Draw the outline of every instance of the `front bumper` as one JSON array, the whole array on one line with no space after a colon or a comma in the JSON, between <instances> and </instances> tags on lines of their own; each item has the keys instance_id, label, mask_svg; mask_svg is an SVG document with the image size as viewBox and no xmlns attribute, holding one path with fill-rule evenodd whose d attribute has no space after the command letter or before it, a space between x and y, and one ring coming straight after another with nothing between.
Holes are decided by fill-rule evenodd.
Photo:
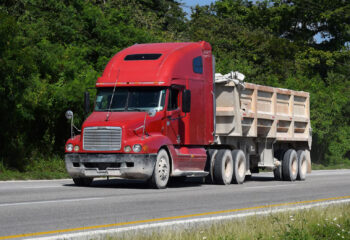
<instances>
[{"instance_id":1,"label":"front bumper","mask_svg":"<svg viewBox=\"0 0 350 240\"><path fill-rule=\"evenodd\" d=\"M85 154L74 153L70 154L65 154L65 162L66 168L69 174L72 178L83 177L94 177L111 176L124 178L129 179L147 179L151 177L153 173L156 160L157 154Z\"/></svg>"}]
</instances>

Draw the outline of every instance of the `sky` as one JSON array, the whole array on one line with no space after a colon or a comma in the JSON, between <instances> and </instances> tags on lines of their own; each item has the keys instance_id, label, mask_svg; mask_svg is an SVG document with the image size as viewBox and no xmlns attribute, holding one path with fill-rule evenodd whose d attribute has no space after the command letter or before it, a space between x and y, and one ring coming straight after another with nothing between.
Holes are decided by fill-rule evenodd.
<instances>
[{"instance_id":1,"label":"sky","mask_svg":"<svg viewBox=\"0 0 350 240\"><path fill-rule=\"evenodd\" d=\"M213 2L215 2L215 0L180 0L179 2L185 3L184 4L183 8L186 13L187 13L189 17L191 13L191 11L190 7L192 7L198 4L198 5L202 6L203 5L208 5Z\"/></svg>"},{"instance_id":2,"label":"sky","mask_svg":"<svg viewBox=\"0 0 350 240\"><path fill-rule=\"evenodd\" d=\"M199 5L208 5L216 0L182 0L182 3L183 1L186 5L190 6L194 6L198 4Z\"/></svg>"}]
</instances>

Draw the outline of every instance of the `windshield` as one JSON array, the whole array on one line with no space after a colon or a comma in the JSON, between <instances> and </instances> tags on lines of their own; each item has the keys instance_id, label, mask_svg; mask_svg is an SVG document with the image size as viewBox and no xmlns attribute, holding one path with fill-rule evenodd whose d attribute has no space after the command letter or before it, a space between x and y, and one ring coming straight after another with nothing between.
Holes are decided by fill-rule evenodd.
<instances>
[{"instance_id":1,"label":"windshield","mask_svg":"<svg viewBox=\"0 0 350 240\"><path fill-rule=\"evenodd\" d=\"M111 106L110 111L148 111L152 109L159 111L163 110L165 101L166 89L155 87L150 88L146 87L130 87L125 88L117 88L116 87ZM113 92L113 88L100 88L97 92L95 106L95 111L108 111L112 97Z\"/></svg>"}]
</instances>

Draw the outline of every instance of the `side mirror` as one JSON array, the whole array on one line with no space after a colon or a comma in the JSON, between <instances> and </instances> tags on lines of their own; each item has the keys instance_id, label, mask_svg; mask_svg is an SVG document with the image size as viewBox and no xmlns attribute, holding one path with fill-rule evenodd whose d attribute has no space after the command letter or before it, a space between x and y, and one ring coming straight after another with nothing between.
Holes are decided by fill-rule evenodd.
<instances>
[{"instance_id":1,"label":"side mirror","mask_svg":"<svg viewBox=\"0 0 350 240\"><path fill-rule=\"evenodd\" d=\"M156 114L156 110L155 109L151 109L148 111L148 115L151 117L154 117Z\"/></svg>"},{"instance_id":2,"label":"side mirror","mask_svg":"<svg viewBox=\"0 0 350 240\"><path fill-rule=\"evenodd\" d=\"M191 91L187 89L185 89L182 94L182 111L185 113L189 113L191 110Z\"/></svg>"},{"instance_id":3,"label":"side mirror","mask_svg":"<svg viewBox=\"0 0 350 240\"><path fill-rule=\"evenodd\" d=\"M89 92L85 92L84 95L84 110L85 114L88 114L90 111L90 97Z\"/></svg>"},{"instance_id":4,"label":"side mirror","mask_svg":"<svg viewBox=\"0 0 350 240\"><path fill-rule=\"evenodd\" d=\"M65 114L65 117L69 120L73 118L73 112L71 110L67 110Z\"/></svg>"},{"instance_id":5,"label":"side mirror","mask_svg":"<svg viewBox=\"0 0 350 240\"><path fill-rule=\"evenodd\" d=\"M71 130L70 128L71 132L71 137L72 139L74 135L73 128L74 124L73 123L73 112L71 110L67 110L65 114L65 116L69 121L70 119L70 126Z\"/></svg>"}]
</instances>

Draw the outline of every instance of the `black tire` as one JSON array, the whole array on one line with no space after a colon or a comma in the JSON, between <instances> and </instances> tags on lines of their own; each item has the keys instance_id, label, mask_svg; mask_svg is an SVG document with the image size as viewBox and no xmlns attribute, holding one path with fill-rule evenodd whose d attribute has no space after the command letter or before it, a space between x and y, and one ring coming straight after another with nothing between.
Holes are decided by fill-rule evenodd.
<instances>
[{"instance_id":1,"label":"black tire","mask_svg":"<svg viewBox=\"0 0 350 240\"><path fill-rule=\"evenodd\" d=\"M76 184L74 185L81 186L90 186L92 184L93 180L93 178L84 178L80 177L82 178L72 178L74 183Z\"/></svg>"},{"instance_id":2,"label":"black tire","mask_svg":"<svg viewBox=\"0 0 350 240\"><path fill-rule=\"evenodd\" d=\"M274 177L274 179L278 181L282 181L283 179L282 163L284 154L284 151L281 149L280 149L275 152L274 157L278 159L281 163L280 165L276 167L273 171Z\"/></svg>"},{"instance_id":3,"label":"black tire","mask_svg":"<svg viewBox=\"0 0 350 240\"><path fill-rule=\"evenodd\" d=\"M298 159L296 151L294 149L290 149L286 152L285 152L282 163L282 170L283 180L288 181L295 181L297 177L298 171Z\"/></svg>"},{"instance_id":4,"label":"black tire","mask_svg":"<svg viewBox=\"0 0 350 240\"><path fill-rule=\"evenodd\" d=\"M232 155L230 150L219 150L215 157L214 166L214 178L216 183L219 184L228 185L230 184L232 180L233 170L233 160Z\"/></svg>"},{"instance_id":5,"label":"black tire","mask_svg":"<svg viewBox=\"0 0 350 240\"><path fill-rule=\"evenodd\" d=\"M251 181L252 179L252 175L246 175L245 177L245 181Z\"/></svg>"},{"instance_id":6,"label":"black tire","mask_svg":"<svg viewBox=\"0 0 350 240\"><path fill-rule=\"evenodd\" d=\"M233 165L233 171L232 182L236 184L241 184L243 183L245 179L246 169L246 158L244 152L241 150L234 150L232 151Z\"/></svg>"},{"instance_id":7,"label":"black tire","mask_svg":"<svg viewBox=\"0 0 350 240\"><path fill-rule=\"evenodd\" d=\"M214 184L215 182L213 171L214 171L213 168L214 163L216 154L217 154L218 150L213 149L209 149L207 152L207 160L205 168L205 171L208 171L209 173L205 178L205 183L210 184Z\"/></svg>"},{"instance_id":8,"label":"black tire","mask_svg":"<svg viewBox=\"0 0 350 240\"><path fill-rule=\"evenodd\" d=\"M306 179L307 169L308 168L307 157L305 151L301 150L299 150L297 151L298 161L298 169L297 180L302 180L302 181Z\"/></svg>"},{"instance_id":9,"label":"black tire","mask_svg":"<svg viewBox=\"0 0 350 240\"><path fill-rule=\"evenodd\" d=\"M162 149L157 153L157 158L152 177L150 178L149 183L152 188L158 189L162 189L166 188L169 180L170 172L170 163L168 153L163 149Z\"/></svg>"},{"instance_id":10,"label":"black tire","mask_svg":"<svg viewBox=\"0 0 350 240\"><path fill-rule=\"evenodd\" d=\"M274 179L278 181L282 181L283 180L282 169L282 165L277 166L273 171L274 177Z\"/></svg>"}]
</instances>

